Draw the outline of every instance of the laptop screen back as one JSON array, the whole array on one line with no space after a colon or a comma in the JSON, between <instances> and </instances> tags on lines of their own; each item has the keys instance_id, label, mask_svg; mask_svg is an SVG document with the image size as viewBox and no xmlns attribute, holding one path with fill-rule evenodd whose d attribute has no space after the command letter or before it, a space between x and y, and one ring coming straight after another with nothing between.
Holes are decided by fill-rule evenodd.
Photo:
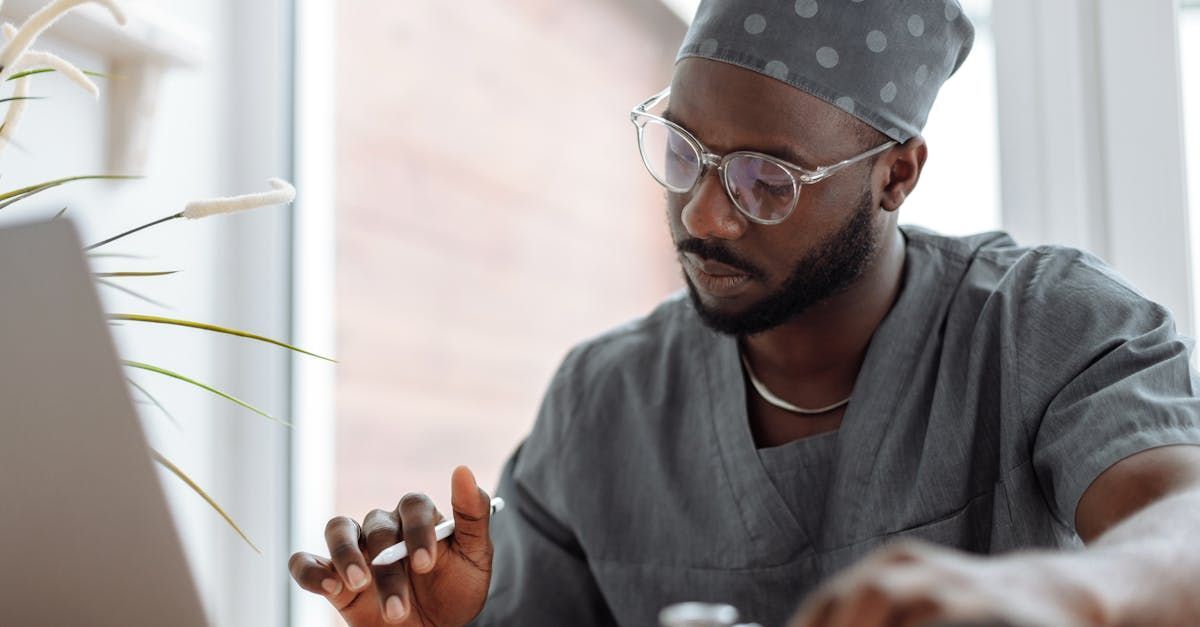
<instances>
[{"instance_id":1,"label":"laptop screen back","mask_svg":"<svg viewBox=\"0 0 1200 627\"><path fill-rule=\"evenodd\" d=\"M73 225L65 220L0 230L0 552L6 564L0 568L0 625L199 626L207 623L138 420Z\"/></svg>"}]
</instances>

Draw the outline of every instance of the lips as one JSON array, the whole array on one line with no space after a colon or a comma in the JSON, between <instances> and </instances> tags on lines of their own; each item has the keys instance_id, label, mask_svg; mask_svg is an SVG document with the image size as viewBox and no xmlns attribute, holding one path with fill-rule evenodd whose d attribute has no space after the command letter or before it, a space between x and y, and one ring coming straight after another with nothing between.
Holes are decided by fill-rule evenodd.
<instances>
[{"instance_id":1,"label":"lips","mask_svg":"<svg viewBox=\"0 0 1200 627\"><path fill-rule=\"evenodd\" d=\"M746 289L750 282L750 275L725 264L702 259L690 253L685 253L684 257L688 273L691 277L696 288L712 297L722 299L736 296Z\"/></svg>"},{"instance_id":2,"label":"lips","mask_svg":"<svg viewBox=\"0 0 1200 627\"><path fill-rule=\"evenodd\" d=\"M708 275L715 277L747 277L747 273L722 263L703 259L691 253L685 253L684 255L692 266Z\"/></svg>"}]
</instances>

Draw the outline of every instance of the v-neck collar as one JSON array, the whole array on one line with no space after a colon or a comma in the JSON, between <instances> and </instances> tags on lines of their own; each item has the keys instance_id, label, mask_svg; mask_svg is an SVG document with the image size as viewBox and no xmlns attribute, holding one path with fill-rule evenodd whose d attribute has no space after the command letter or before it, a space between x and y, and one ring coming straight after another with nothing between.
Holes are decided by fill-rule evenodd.
<instances>
[{"instance_id":1,"label":"v-neck collar","mask_svg":"<svg viewBox=\"0 0 1200 627\"><path fill-rule=\"evenodd\" d=\"M836 503L842 510L839 520L848 522L846 530L822 530L821 538L836 541L871 516L868 503L856 495L869 482L874 471L876 454L887 432L893 406L910 383L915 368L897 368L895 363L913 363L919 358L924 341L932 332L949 290L941 289L959 278L929 266L934 260L922 246L914 246L907 232L903 285L893 305L872 336L838 433L827 503ZM706 330L711 342L705 364L711 423L717 437L722 464L738 508L757 553L768 563L781 563L797 556L791 546L804 553L814 547L816 538L810 538L773 485L757 452L750 427L746 404L746 391L736 338ZM895 372L905 373L896 380Z\"/></svg>"},{"instance_id":2,"label":"v-neck collar","mask_svg":"<svg viewBox=\"0 0 1200 627\"><path fill-rule=\"evenodd\" d=\"M735 337L709 332L708 336L713 340L711 356L705 360L710 407L709 418L715 432L722 463L735 503L746 527L757 556L755 561L772 563L781 546L796 546L798 539L808 537L773 485L758 455L750 428L746 406L746 390ZM802 542L801 546L808 546L812 542Z\"/></svg>"}]
</instances>

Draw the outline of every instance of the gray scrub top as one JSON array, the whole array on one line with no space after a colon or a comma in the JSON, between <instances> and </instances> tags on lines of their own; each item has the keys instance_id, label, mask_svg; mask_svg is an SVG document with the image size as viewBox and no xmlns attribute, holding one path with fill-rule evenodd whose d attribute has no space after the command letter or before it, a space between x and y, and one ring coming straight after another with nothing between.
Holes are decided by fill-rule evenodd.
<instances>
[{"instance_id":1,"label":"gray scrub top","mask_svg":"<svg viewBox=\"0 0 1200 627\"><path fill-rule=\"evenodd\" d=\"M1061 247L1020 248L1002 232L956 239L906 227L907 254L902 291L872 338L839 432L826 438L826 461L803 476L825 481L822 491L788 493L786 446L761 455L752 439L736 340L703 327L685 294L676 294L647 316L576 347L568 354L549 386L533 430L507 464L498 492L512 505L493 521L493 585L478 624L526 626L653 625L662 606L681 601L725 602L740 608L743 619L780 626L813 588L889 540L909 536L981 554L1030 547L1080 547L1072 522L1078 499L1095 477L1121 458L1160 445L1200 442L1200 407L1189 362L1190 345L1177 335L1168 311L1138 294L1093 256Z\"/></svg>"}]
</instances>

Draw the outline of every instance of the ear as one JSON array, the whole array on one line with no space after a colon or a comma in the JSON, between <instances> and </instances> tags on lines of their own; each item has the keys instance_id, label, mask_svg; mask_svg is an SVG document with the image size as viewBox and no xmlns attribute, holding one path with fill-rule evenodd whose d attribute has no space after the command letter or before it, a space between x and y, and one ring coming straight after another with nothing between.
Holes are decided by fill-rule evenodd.
<instances>
[{"instance_id":1,"label":"ear","mask_svg":"<svg viewBox=\"0 0 1200 627\"><path fill-rule=\"evenodd\" d=\"M878 167L886 171L886 176L881 193L881 207L885 210L891 212L898 210L917 185L927 157L927 146L923 137L917 136L885 153L879 158Z\"/></svg>"}]
</instances>

